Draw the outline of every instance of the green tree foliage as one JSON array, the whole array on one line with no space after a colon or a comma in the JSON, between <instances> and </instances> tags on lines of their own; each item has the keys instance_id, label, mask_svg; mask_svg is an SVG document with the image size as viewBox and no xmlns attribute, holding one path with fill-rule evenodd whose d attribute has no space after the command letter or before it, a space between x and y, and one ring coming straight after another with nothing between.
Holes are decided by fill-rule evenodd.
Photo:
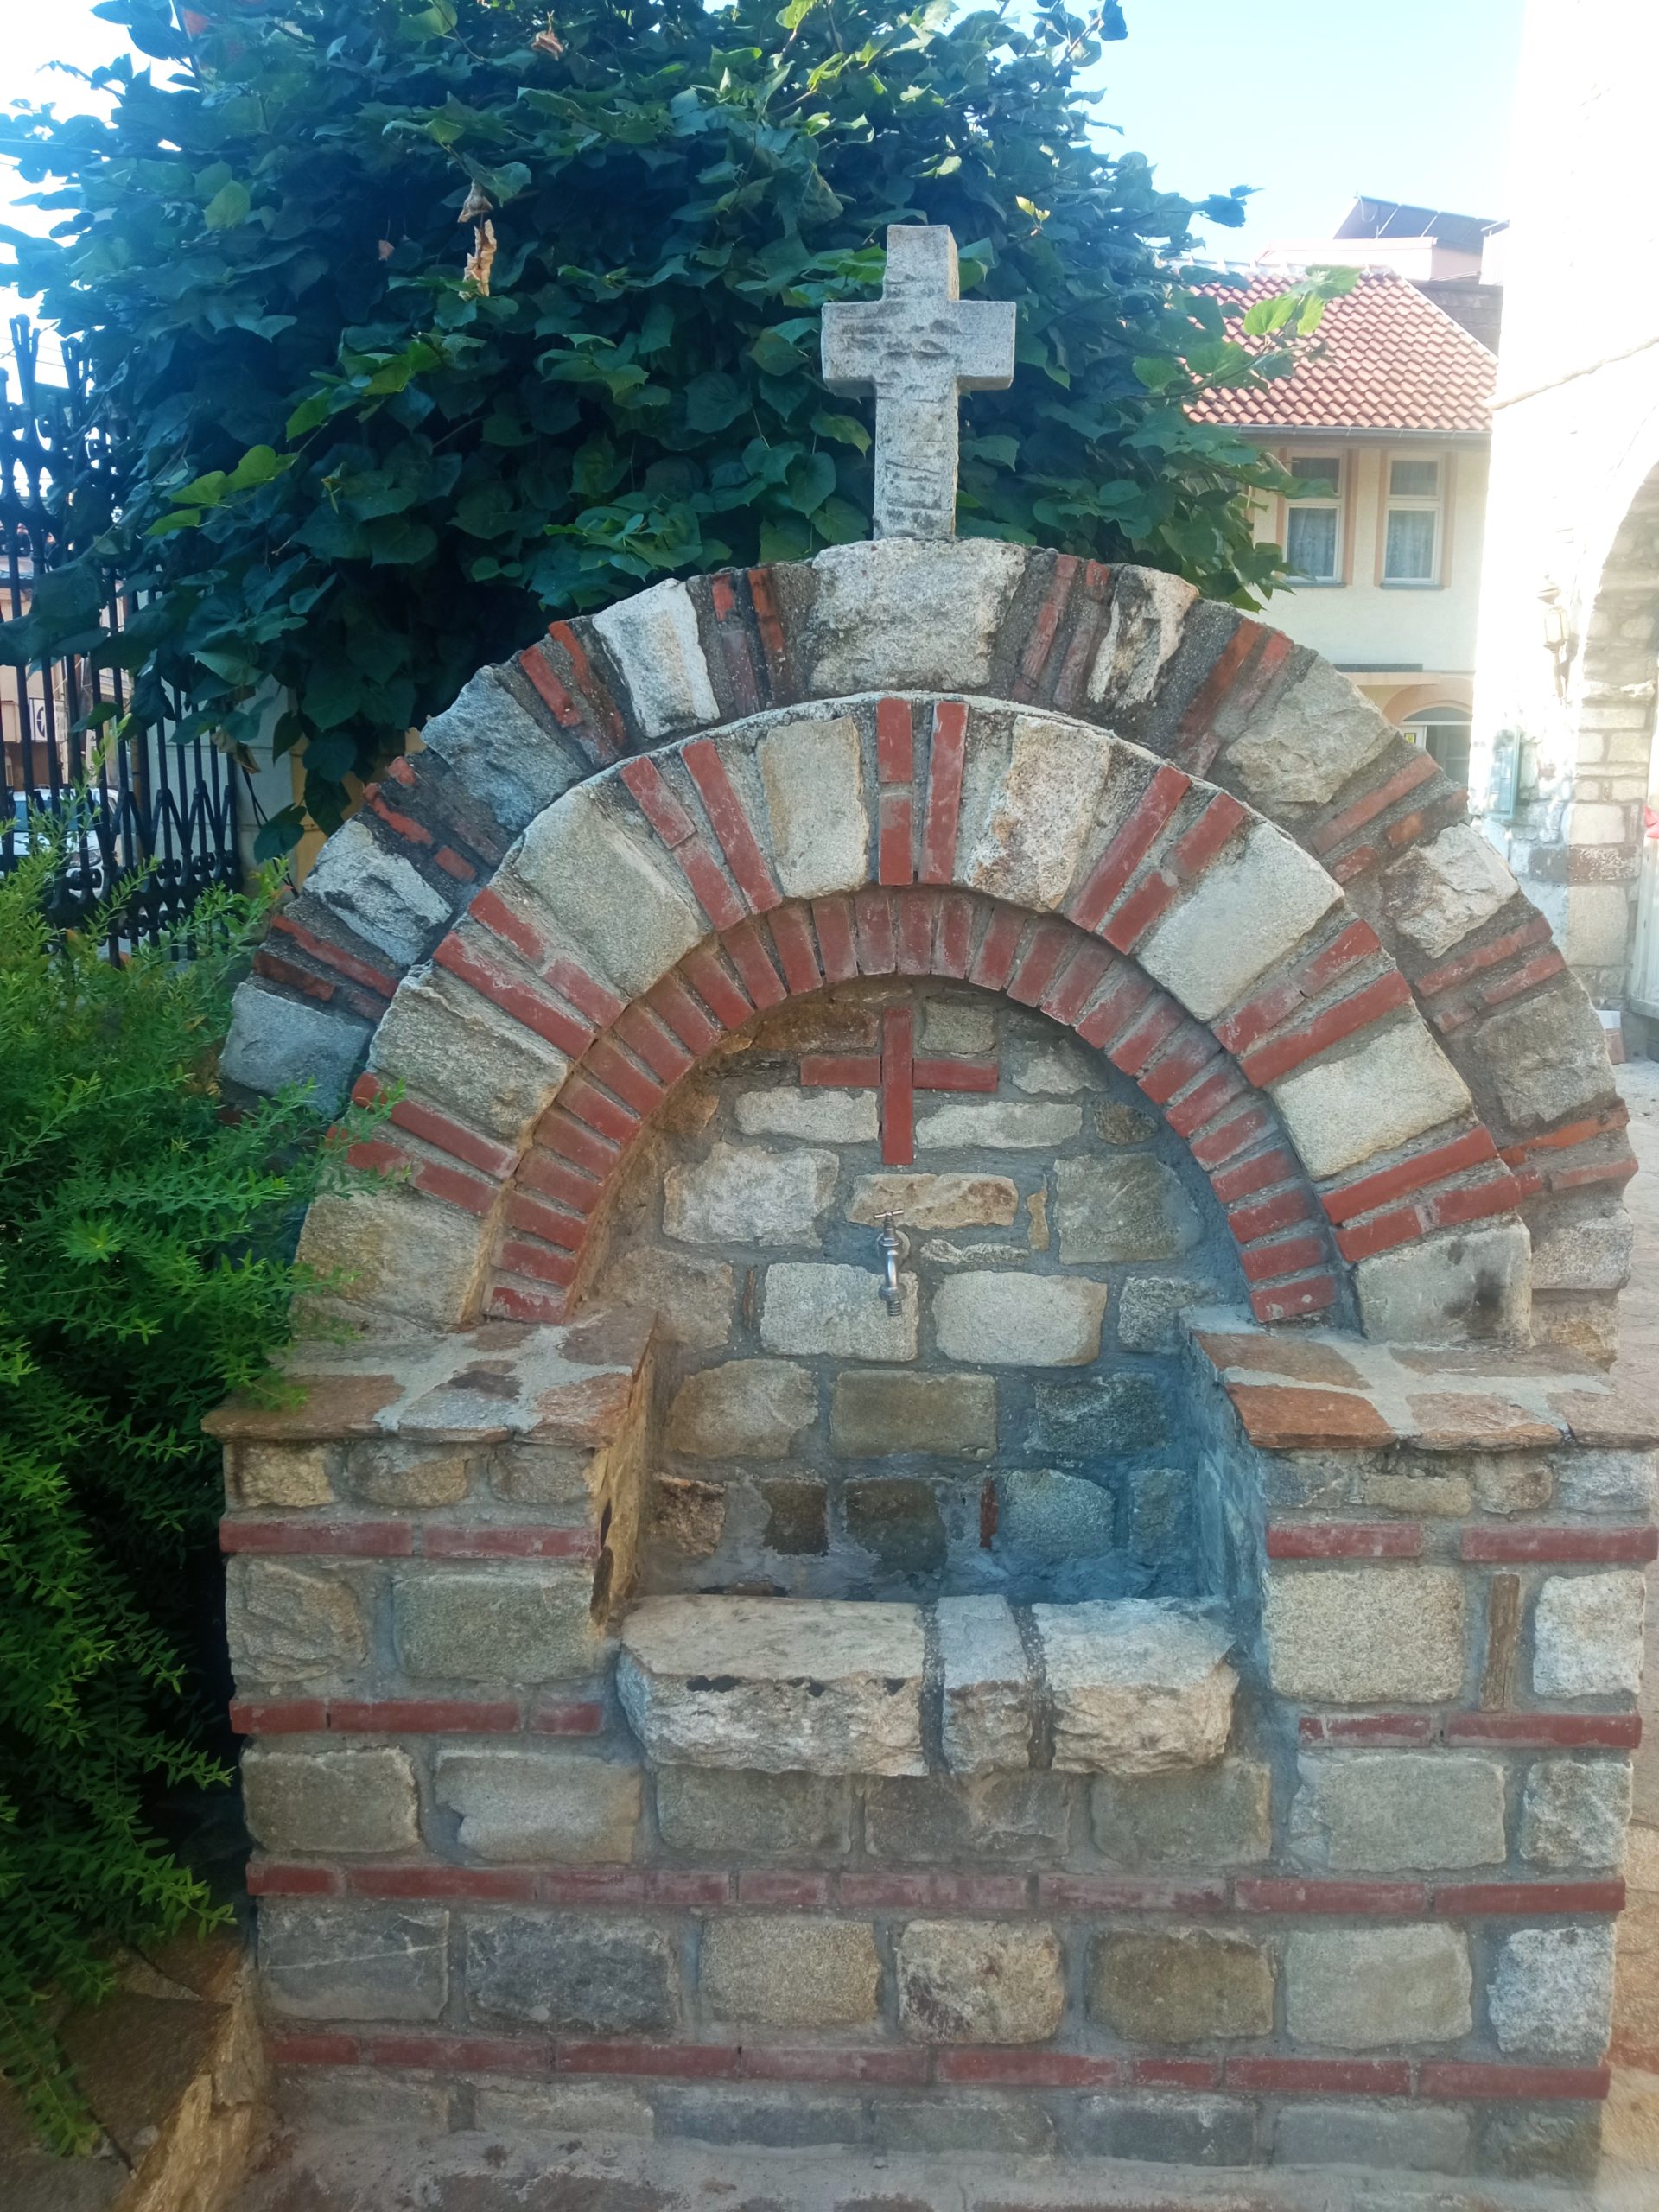
<instances>
[{"instance_id":1,"label":"green tree foliage","mask_svg":"<svg viewBox=\"0 0 1659 2212\"><path fill-rule=\"evenodd\" d=\"M99 9L162 68L116 62L92 79L111 102L108 120L26 111L0 135L58 220L50 241L9 232L22 286L85 353L115 448L119 523L90 489L72 502L71 541L115 551L151 604L119 644L98 643L90 577L62 572L13 650L73 639L131 667L141 715L173 686L199 727L247 741L273 680L285 696L278 745L304 749L309 811L326 828L340 819L348 773L365 773L486 660L524 642L550 613L596 606L661 575L805 554L868 534L872 475L866 422L817 377L820 307L876 289L890 221L949 222L962 245L963 288L1019 302L1019 372L1013 389L968 406L959 518L963 531L1177 569L1211 594L1248 603L1281 575L1276 550L1252 544L1243 493L1281 478L1236 435L1189 421L1183 402L1210 384L1249 382L1288 366L1294 320L1257 363L1224 334L1219 306L1177 282L1192 217L1241 220L1242 194L1197 203L1157 188L1144 156L1103 151L1077 78L1124 28L1114 0L1085 19L1046 3L1022 27L1007 12L856 0L569 0L555 12L518 0L194 0L209 24L187 35L162 0L109 0ZM272 849L300 835L297 810L271 825Z\"/></svg>"},{"instance_id":2,"label":"green tree foliage","mask_svg":"<svg viewBox=\"0 0 1659 2212\"><path fill-rule=\"evenodd\" d=\"M234 1388L276 1389L270 1358L289 1338L289 1300L304 1279L289 1258L297 1214L313 1191L343 1173L339 1144L319 1146L317 1116L294 1094L230 1124L220 1118L213 1071L235 972L266 921L265 900L215 895L195 910L189 942L143 950L122 964L103 956L96 931L59 937L47 918L58 854L41 849L0 882L0 2069L24 2092L48 2139L64 2150L82 2145L89 2126L48 2030L54 2003L101 1993L111 1943L135 1943L214 1915L208 1892L157 1838L145 1810L155 1789L227 1781L202 1744L203 1691L187 1655L204 1642L219 1489L217 1448L200 1432L200 1417Z\"/></svg>"}]
</instances>

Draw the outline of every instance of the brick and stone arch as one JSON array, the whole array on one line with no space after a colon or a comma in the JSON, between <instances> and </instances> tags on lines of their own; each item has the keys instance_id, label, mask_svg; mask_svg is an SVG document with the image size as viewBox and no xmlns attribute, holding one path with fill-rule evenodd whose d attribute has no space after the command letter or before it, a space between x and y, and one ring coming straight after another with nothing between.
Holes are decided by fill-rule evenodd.
<instances>
[{"instance_id":1,"label":"brick and stone arch","mask_svg":"<svg viewBox=\"0 0 1659 2212\"><path fill-rule=\"evenodd\" d=\"M272 2055L330 2111L469 2127L524 2121L778 2143L982 2146L1228 2164L1332 2163L1560 2174L1594 2159L1655 1471L1653 1422L1586 1363L1609 1343L1611 1287L1529 1276L1560 1218L1612 1236L1627 1161L1596 1019L1445 782L1322 663L1167 578L997 545L885 543L646 591L482 674L387 778L283 915L239 999L229 1078L399 1087L373 1154L385 1184L314 1208L303 1241L361 1338L301 1347L299 1405L225 1408L231 1624ZM1087 1554L1086 1497L1046 1484L1064 1571L974 1579L971 1538L853 1589L830 1548L785 1574L846 1376L840 1441L908 1420L969 1503L1000 1520L1022 1473L1073 1476L1041 1423L1076 1378L1098 1443L1120 1376L1151 1382L1179 1412L1165 1442L1113 1438L1111 1543ZM916 1139L936 1111L1043 1106L1043 1143L879 1158L897 1053L995 1068L998 1089L916 1096ZM874 1183L949 1174L970 1267L912 1248L894 1320L876 1299ZM1159 1192L1155 1260L1067 1256L1077 1189L1126 1157ZM971 1275L1048 1290L1046 1338L940 1337L941 1288ZM733 1236L741 1139L789 1169L753 1200L782 1244ZM790 1300L818 1330L850 1274L847 1350L798 1350ZM753 1552L715 1524L716 1492L781 1516ZM732 1333L688 1345L688 1259ZM927 1306L918 1359L885 1357L907 1303ZM1146 1529L1176 1497L1188 1535L1154 1560ZM1069 1055L1066 1074L1021 1089L1027 1052Z\"/></svg>"},{"instance_id":2,"label":"brick and stone arch","mask_svg":"<svg viewBox=\"0 0 1659 2212\"><path fill-rule=\"evenodd\" d=\"M1128 891L1189 906L1203 889L1166 865L1209 799L1247 810L1202 871L1218 886L1274 828L1325 878L1324 914L1346 913L1363 955L1299 977L1284 957L1275 1041L1301 1017L1329 1016L1314 1053L1332 1071L1354 1058L1362 1030L1413 1039L1423 1064L1452 1069L1468 1091L1467 1135L1483 1126L1516 1180L1513 1198L1542 1247L1533 1318L1537 1334L1605 1354L1612 1331L1611 1262L1592 1268L1549 1243L1567 1193L1573 1228L1615 1251L1622 1235L1620 1188L1632 1168L1599 1023L1508 872L1464 819L1462 795L1314 655L1166 576L988 543L890 543L836 550L812 563L657 586L593 619L560 625L511 664L483 672L329 845L305 890L281 918L240 1005L226 1071L256 1089L305 1073L340 1094L406 973L412 980L374 1051L388 1062L417 1004L431 1006L434 1033L464 1020L464 982L447 963L469 944L499 962L501 941L492 929L524 861L578 816L579 791L655 880L663 872L699 935L678 957L735 929L741 950L801 909L791 854L773 851L763 788L703 791L699 764L755 757L767 734L855 703L866 721L883 693L910 709L914 777L884 785L878 760L865 765L866 885L908 893L904 880L881 880L882 818L891 853L906 805L915 891L991 888L995 871L925 850L935 708L941 700L968 708L966 737L1046 714L1076 751L1091 729L1135 748L1107 807L1141 786ZM1427 1178L1385 1147L1387 1219L1341 1231L1363 1267L1367 1236L1441 1238L1486 1211L1496 1173L1475 1155L1422 1147ZM543 1053L543 1081L514 1093L523 1120L475 1116L497 1147L517 1148L585 1035L646 1015L631 1001L664 979L607 975L595 958L597 998L565 1001L564 1043ZM1082 876L1024 909L1064 917L1067 895L1093 934L1133 924L1120 888L1112 917L1078 907ZM1325 942L1315 915L1300 938L1316 953ZM762 956L793 987L779 947ZM722 819L741 848L734 857L720 842Z\"/></svg>"}]
</instances>

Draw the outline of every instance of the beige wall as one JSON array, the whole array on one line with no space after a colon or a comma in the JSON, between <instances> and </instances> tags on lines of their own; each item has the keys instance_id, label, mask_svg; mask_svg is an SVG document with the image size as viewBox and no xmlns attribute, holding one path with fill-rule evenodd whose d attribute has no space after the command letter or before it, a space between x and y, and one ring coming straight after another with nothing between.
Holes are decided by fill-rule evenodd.
<instances>
[{"instance_id":1,"label":"beige wall","mask_svg":"<svg viewBox=\"0 0 1659 2212\"><path fill-rule=\"evenodd\" d=\"M1530 0L1517 93L1515 172L1478 642L1473 791L1484 795L1497 747L1518 749L1522 798L1512 819L1488 816L1487 832L1506 853L1599 1003L1623 1003L1649 760L1659 588L1652 499L1642 496L1659 467L1659 207L1651 193L1652 87L1659 74L1659 14L1648 0ZM1541 594L1548 590L1560 611L1548 618Z\"/></svg>"},{"instance_id":2,"label":"beige wall","mask_svg":"<svg viewBox=\"0 0 1659 2212\"><path fill-rule=\"evenodd\" d=\"M1267 615L1274 625L1348 671L1361 689L1392 721L1434 705L1468 705L1471 700L1488 463L1484 443L1414 439L1391 443L1322 439L1311 435L1274 447L1281 458L1341 453L1345 472L1341 504L1340 583L1299 588L1274 594ZM1440 459L1445 491L1439 581L1433 588L1389 586L1382 582L1387 463L1395 457ZM1257 537L1283 544L1286 532L1286 503L1274 499L1258 512Z\"/></svg>"}]
</instances>

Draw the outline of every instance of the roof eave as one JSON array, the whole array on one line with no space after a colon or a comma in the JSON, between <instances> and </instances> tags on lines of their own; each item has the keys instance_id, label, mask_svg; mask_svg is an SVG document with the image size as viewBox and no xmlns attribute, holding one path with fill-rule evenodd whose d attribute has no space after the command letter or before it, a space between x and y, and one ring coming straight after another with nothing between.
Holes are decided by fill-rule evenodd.
<instances>
[{"instance_id":1,"label":"roof eave","mask_svg":"<svg viewBox=\"0 0 1659 2212\"><path fill-rule=\"evenodd\" d=\"M1210 416L1197 417L1210 427L1228 429L1253 438L1283 440L1306 438L1328 442L1333 441L1401 442L1415 439L1443 444L1484 445L1491 442L1491 429L1452 429L1377 426L1332 426L1303 423L1278 424L1251 421L1229 421Z\"/></svg>"}]
</instances>

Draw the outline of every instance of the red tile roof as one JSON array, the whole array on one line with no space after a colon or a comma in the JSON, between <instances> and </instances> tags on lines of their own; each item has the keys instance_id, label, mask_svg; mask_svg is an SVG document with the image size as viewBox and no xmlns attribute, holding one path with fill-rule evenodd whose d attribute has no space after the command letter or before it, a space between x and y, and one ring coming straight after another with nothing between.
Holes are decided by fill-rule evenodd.
<instances>
[{"instance_id":1,"label":"red tile roof","mask_svg":"<svg viewBox=\"0 0 1659 2212\"><path fill-rule=\"evenodd\" d=\"M1495 356L1413 285L1389 272L1365 272L1351 294L1329 302L1311 351L1292 375L1253 391L1217 390L1188 410L1198 421L1250 429L1339 429L1451 433L1487 431L1497 363ZM1243 338L1237 326L1251 303L1285 290L1288 279L1281 272L1252 279L1243 289L1212 288L1222 304L1230 334L1257 353L1275 341Z\"/></svg>"}]
</instances>

